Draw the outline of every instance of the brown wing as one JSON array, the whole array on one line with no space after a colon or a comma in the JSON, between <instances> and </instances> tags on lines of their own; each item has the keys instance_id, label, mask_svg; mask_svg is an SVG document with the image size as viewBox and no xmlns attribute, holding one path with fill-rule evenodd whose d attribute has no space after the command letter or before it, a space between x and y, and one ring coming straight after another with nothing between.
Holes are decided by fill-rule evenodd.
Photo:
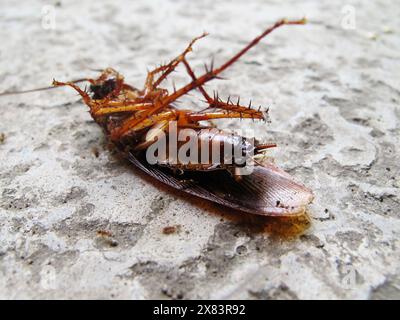
<instances>
[{"instance_id":1,"label":"brown wing","mask_svg":"<svg viewBox=\"0 0 400 320\"><path fill-rule=\"evenodd\" d=\"M208 172L185 171L183 174L177 175L167 168L152 165L148 164L144 157L129 153L128 158L133 164L151 176L168 185L185 192L232 208L254 214L269 216L284 216L300 214L304 212L305 208L313 199L313 195L311 191L304 186L295 182L290 175L273 165L269 164L255 167L253 173L249 175L244 175L240 181L236 181L229 172L223 170Z\"/></svg>"}]
</instances>

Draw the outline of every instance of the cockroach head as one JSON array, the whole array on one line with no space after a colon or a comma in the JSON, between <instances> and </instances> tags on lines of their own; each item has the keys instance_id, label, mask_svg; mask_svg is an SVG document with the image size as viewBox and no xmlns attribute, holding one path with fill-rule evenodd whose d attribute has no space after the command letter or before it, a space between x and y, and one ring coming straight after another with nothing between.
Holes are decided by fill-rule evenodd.
<instances>
[{"instance_id":1,"label":"cockroach head","mask_svg":"<svg viewBox=\"0 0 400 320\"><path fill-rule=\"evenodd\" d=\"M99 78L94 81L95 82L90 85L90 91L92 94L92 98L95 99L103 99L116 89L118 81L122 81L123 79L121 75L117 72L110 68L106 68L102 73Z\"/></svg>"},{"instance_id":2,"label":"cockroach head","mask_svg":"<svg viewBox=\"0 0 400 320\"><path fill-rule=\"evenodd\" d=\"M116 79L108 79L101 82L102 83L91 84L90 86L90 90L92 94L92 98L97 100L98 99L103 99L113 91L115 90L116 86Z\"/></svg>"}]
</instances>

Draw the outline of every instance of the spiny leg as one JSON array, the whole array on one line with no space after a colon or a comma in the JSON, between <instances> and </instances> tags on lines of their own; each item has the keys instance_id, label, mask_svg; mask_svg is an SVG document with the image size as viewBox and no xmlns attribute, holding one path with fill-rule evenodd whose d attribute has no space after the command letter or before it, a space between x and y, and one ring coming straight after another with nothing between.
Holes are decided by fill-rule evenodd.
<instances>
[{"instance_id":1,"label":"spiny leg","mask_svg":"<svg viewBox=\"0 0 400 320\"><path fill-rule=\"evenodd\" d=\"M197 81L197 79L194 72L185 57L183 60L183 62L187 71L189 75L192 79L192 81ZM205 90L201 84L198 88L200 92L201 92L208 103L211 103L213 100Z\"/></svg>"},{"instance_id":2,"label":"spiny leg","mask_svg":"<svg viewBox=\"0 0 400 320\"><path fill-rule=\"evenodd\" d=\"M170 110L165 112L157 114L153 116L149 116L147 111L143 111L139 116L133 115L124 121L123 125L119 128L115 128L111 133L111 140L118 140L123 136L131 132L140 130L145 128L150 127L157 123L164 121L171 121L176 119L176 114L174 110Z\"/></svg>"},{"instance_id":3,"label":"spiny leg","mask_svg":"<svg viewBox=\"0 0 400 320\"><path fill-rule=\"evenodd\" d=\"M215 110L216 109L221 109L230 112L238 112L243 114L247 114L254 118L266 120L265 114L269 111L261 111L261 106L256 110L252 108L251 100L247 107L240 105L240 98L238 98L236 103L232 102L229 95L226 103L219 98L218 93L214 92L214 96L209 103L209 106L202 111L206 111L211 109Z\"/></svg>"},{"instance_id":4,"label":"spiny leg","mask_svg":"<svg viewBox=\"0 0 400 320\"><path fill-rule=\"evenodd\" d=\"M197 79L188 84L167 97L159 98L155 99L154 107L143 113L143 116L138 119L135 118L126 120L120 128L114 133L114 138L118 138L130 130L130 128L144 120L145 118L166 107L176 100L190 91L203 85L207 82L215 78L223 71L239 59L243 55L260 41L264 37L280 26L294 24L302 24L307 23L305 19L290 21L283 19L274 24L273 26L267 29L260 35L254 39L240 51L220 67L209 71ZM216 118L243 118L243 114L239 112L234 115L225 113L225 115L215 115ZM155 84L159 84L169 73L168 73L164 72L156 82ZM253 118L252 116L246 115L247 118ZM195 116L200 117L200 114ZM174 69L170 70L170 72Z\"/></svg>"},{"instance_id":5,"label":"spiny leg","mask_svg":"<svg viewBox=\"0 0 400 320\"><path fill-rule=\"evenodd\" d=\"M262 118L265 120L264 114L260 110L251 109L251 100L247 107L239 105L240 97L235 105L231 100L229 96L227 102L222 101L219 97L217 92L213 98L206 92L201 84L198 88L203 95L209 105L206 110L209 109L220 109L242 113L252 115L252 118ZM185 66L188 73L194 82L197 80L193 70L185 58L183 62ZM212 66L211 69L212 71Z\"/></svg>"},{"instance_id":6,"label":"spiny leg","mask_svg":"<svg viewBox=\"0 0 400 320\"><path fill-rule=\"evenodd\" d=\"M153 70L148 72L147 77L145 83L145 92L147 93L152 91L153 89L154 91L154 77L156 74L161 72L167 69L168 67L168 65L161 65Z\"/></svg>"},{"instance_id":7,"label":"spiny leg","mask_svg":"<svg viewBox=\"0 0 400 320\"><path fill-rule=\"evenodd\" d=\"M94 117L95 116L100 116L107 115L124 112L133 112L138 111L145 110L152 106L152 104L150 103L140 103L128 105L127 106L124 102L122 106L110 107L109 105L105 107L101 107L93 112Z\"/></svg>"},{"instance_id":8,"label":"spiny leg","mask_svg":"<svg viewBox=\"0 0 400 320\"><path fill-rule=\"evenodd\" d=\"M113 92L120 91L124 86L123 82L123 78L118 72L111 68L107 68L102 71L100 76L96 79L86 78L73 81L64 82L60 82L53 79L53 86L57 87L58 86L69 86L76 90L82 97L85 103L88 105L90 104L93 105L93 99L91 99L87 92L83 90L75 84L78 82L88 81L91 85L95 85L100 82L105 81L110 75L114 75L117 81L117 85ZM103 99L104 101L107 99Z\"/></svg>"},{"instance_id":9,"label":"spiny leg","mask_svg":"<svg viewBox=\"0 0 400 320\"><path fill-rule=\"evenodd\" d=\"M161 104L160 101L160 96L155 96L151 107L147 110L142 113L137 117L131 117L125 120L120 127L116 128L112 134L112 138L115 140L122 136L128 132L134 127L138 124L144 121L150 117L152 115L158 111L159 111L167 106ZM160 95L163 93L159 92L155 92L155 93Z\"/></svg>"},{"instance_id":10,"label":"spiny leg","mask_svg":"<svg viewBox=\"0 0 400 320\"><path fill-rule=\"evenodd\" d=\"M242 112L252 114L260 114L259 109L258 111L251 109L251 100L247 107L239 105L240 97L235 105L231 100L229 95L227 102L222 101L219 97L218 93L214 93L213 99L200 84L198 88L203 95L209 105L207 109L211 108L216 109L222 109L232 111ZM193 70L188 62L185 57L183 61L187 71L193 81L198 81ZM212 71L212 66L211 69Z\"/></svg>"},{"instance_id":11,"label":"spiny leg","mask_svg":"<svg viewBox=\"0 0 400 320\"><path fill-rule=\"evenodd\" d=\"M113 96L117 96L122 89L134 91L135 89L131 86L124 83L124 79L118 72L111 68L102 69L101 75L96 79L92 79L88 78L76 80L72 82L63 82L53 81L53 86L71 86L81 95L85 102L85 103L89 105L91 109L91 114L94 116L100 116L114 113L125 112L132 112L152 107L152 103L143 103L140 98L120 100L121 101L114 101L110 100ZM93 85L100 85L110 77L115 78L116 84L112 91L104 97L100 99L92 99L85 90L80 89L75 83L78 82L86 81Z\"/></svg>"},{"instance_id":12,"label":"spiny leg","mask_svg":"<svg viewBox=\"0 0 400 320\"><path fill-rule=\"evenodd\" d=\"M177 66L181 63L187 54L192 51L192 47L195 42L204 37L207 36L207 33L203 33L202 35L195 38L191 41L187 47L181 54L166 65L163 65L149 72L146 81L145 89L148 91L154 90L170 73L174 71ZM154 82L154 76L162 71L162 73L158 79Z\"/></svg>"},{"instance_id":13,"label":"spiny leg","mask_svg":"<svg viewBox=\"0 0 400 320\"><path fill-rule=\"evenodd\" d=\"M87 92L83 90L77 85L73 82L61 82L54 80L53 81L53 86L57 87L58 86L69 86L76 90L81 96L85 104L89 106L94 115L95 114L101 110L104 109L104 106L107 105L107 99L97 100L91 98ZM96 80L90 79L85 79L89 82L92 83ZM107 114L107 110L106 112L103 114Z\"/></svg>"},{"instance_id":14,"label":"spiny leg","mask_svg":"<svg viewBox=\"0 0 400 320\"><path fill-rule=\"evenodd\" d=\"M291 21L284 19L277 22L271 27L265 30L264 32L254 39L240 51L230 59L218 68L212 69L204 74L200 77L183 87L167 97L164 98L162 102L163 105L167 105L173 102L190 91L199 87L203 85L207 82L217 77L219 74L230 66L249 50L253 47L258 44L259 41L270 33L274 30L284 25L301 24L305 24L306 20L304 19Z\"/></svg>"},{"instance_id":15,"label":"spiny leg","mask_svg":"<svg viewBox=\"0 0 400 320\"><path fill-rule=\"evenodd\" d=\"M173 70L177 67L180 62L182 62L185 57L188 53L192 51L192 47L196 41L197 41L203 38L208 35L207 33L203 33L203 34L193 39L192 40L182 54L181 54L171 62L169 68L161 74L161 75L155 82L153 87L157 87Z\"/></svg>"},{"instance_id":16,"label":"spiny leg","mask_svg":"<svg viewBox=\"0 0 400 320\"><path fill-rule=\"evenodd\" d=\"M217 111L213 112L195 113L188 114L185 116L188 122L195 122L216 119L231 119L235 118L244 119L257 119L264 120L264 115L260 113L249 114L249 113L234 111Z\"/></svg>"},{"instance_id":17,"label":"spiny leg","mask_svg":"<svg viewBox=\"0 0 400 320\"><path fill-rule=\"evenodd\" d=\"M243 118L258 119L265 120L264 113L258 110L251 109L251 108L238 105L230 105L229 103L225 103L217 99L214 101L217 101L219 106L217 108L221 109L225 109L224 111L211 113L192 113L190 116L194 118L190 122L196 121L216 119L227 118ZM119 129L115 131L114 136L115 138L120 137L130 131L136 125L143 121L148 117L166 107L165 103L162 102L158 99L156 99L156 103L154 103L154 107L143 113L140 117L136 118L131 118L127 119ZM184 114L188 111L178 111L180 115L179 120L186 122ZM209 98L213 101L215 99Z\"/></svg>"},{"instance_id":18,"label":"spiny leg","mask_svg":"<svg viewBox=\"0 0 400 320\"><path fill-rule=\"evenodd\" d=\"M77 85L73 82L61 82L54 80L53 81L53 86L69 86L76 90L81 96L83 100L88 106L92 107L94 103L93 102L93 101L88 94L88 93L83 90Z\"/></svg>"}]
</instances>

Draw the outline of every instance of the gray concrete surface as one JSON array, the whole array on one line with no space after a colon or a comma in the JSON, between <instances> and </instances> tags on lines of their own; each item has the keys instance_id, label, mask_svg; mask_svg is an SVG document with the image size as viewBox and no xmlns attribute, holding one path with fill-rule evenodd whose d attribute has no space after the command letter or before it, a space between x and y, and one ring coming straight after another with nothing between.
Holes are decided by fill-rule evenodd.
<instances>
[{"instance_id":1,"label":"gray concrete surface","mask_svg":"<svg viewBox=\"0 0 400 320\"><path fill-rule=\"evenodd\" d=\"M101 1L62 1L49 10L47 1L1 1L0 13L0 91L32 88L49 85L52 79L64 80L96 75L89 69L111 66L123 73L131 84L141 86L147 69L173 57L183 49L191 38L206 30L211 35L198 43L189 58L198 73L214 54L218 65L261 31L281 17L298 18L306 15L310 21L309 25L285 27L277 31L224 74L229 81L216 81L208 86L226 96L240 94L242 100L270 107L271 124L252 124L258 137L279 143L279 147L271 153L283 168L314 190L315 198L306 215L295 219L263 219L239 214L207 202L183 196L149 180L116 155L75 94L65 89L0 98L0 133L4 134L0 147L0 298L112 298L135 299L162 298L336 299L349 298L400 298L399 202L400 54L400 5L392 1L204 1ZM238 127L245 122L219 121L219 126ZM186 79L182 70L174 75L178 84ZM166 235L163 228L178 225L175 232ZM55 13L55 26L50 23L53 8Z\"/></svg>"}]
</instances>

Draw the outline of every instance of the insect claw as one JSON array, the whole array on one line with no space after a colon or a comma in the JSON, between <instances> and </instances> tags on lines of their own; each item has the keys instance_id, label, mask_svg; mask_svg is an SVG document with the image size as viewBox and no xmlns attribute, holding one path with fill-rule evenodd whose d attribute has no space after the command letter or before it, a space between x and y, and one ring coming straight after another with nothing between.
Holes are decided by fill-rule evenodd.
<instances>
[{"instance_id":1,"label":"insect claw","mask_svg":"<svg viewBox=\"0 0 400 320\"><path fill-rule=\"evenodd\" d=\"M251 109L252 103L251 99L249 102L248 109Z\"/></svg>"},{"instance_id":2,"label":"insect claw","mask_svg":"<svg viewBox=\"0 0 400 320\"><path fill-rule=\"evenodd\" d=\"M240 104L240 96L238 96L237 102L237 106L241 105Z\"/></svg>"}]
</instances>

